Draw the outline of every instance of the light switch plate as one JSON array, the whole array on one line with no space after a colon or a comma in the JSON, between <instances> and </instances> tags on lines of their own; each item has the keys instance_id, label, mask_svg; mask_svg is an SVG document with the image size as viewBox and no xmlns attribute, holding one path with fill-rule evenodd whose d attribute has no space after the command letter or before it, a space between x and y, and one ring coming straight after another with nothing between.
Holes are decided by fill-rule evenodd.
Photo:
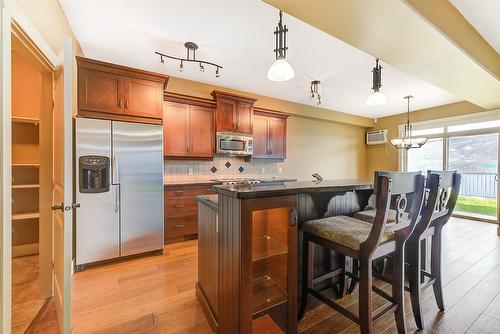
<instances>
[{"instance_id":1,"label":"light switch plate","mask_svg":"<svg viewBox=\"0 0 500 334\"><path fill-rule=\"evenodd\" d=\"M193 169L194 168L190 167L188 169L188 175L193 175Z\"/></svg>"}]
</instances>

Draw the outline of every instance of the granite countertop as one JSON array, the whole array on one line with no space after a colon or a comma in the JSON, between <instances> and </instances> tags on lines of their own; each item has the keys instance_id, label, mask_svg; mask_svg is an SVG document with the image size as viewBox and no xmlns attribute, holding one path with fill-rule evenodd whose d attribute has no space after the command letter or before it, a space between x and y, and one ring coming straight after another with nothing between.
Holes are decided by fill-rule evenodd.
<instances>
[{"instance_id":1,"label":"granite countertop","mask_svg":"<svg viewBox=\"0 0 500 334\"><path fill-rule=\"evenodd\" d=\"M324 180L319 182L315 181L286 182L280 183L265 183L250 185L217 185L213 188L216 192L230 197L245 199L246 198L252 198L272 196L288 195L311 192L335 192L361 190L369 190L373 188L373 181L365 179L343 179L339 180Z\"/></svg>"},{"instance_id":2,"label":"granite countertop","mask_svg":"<svg viewBox=\"0 0 500 334\"><path fill-rule=\"evenodd\" d=\"M201 196L197 196L197 201L216 211L218 210L218 195L199 195Z\"/></svg>"}]
</instances>

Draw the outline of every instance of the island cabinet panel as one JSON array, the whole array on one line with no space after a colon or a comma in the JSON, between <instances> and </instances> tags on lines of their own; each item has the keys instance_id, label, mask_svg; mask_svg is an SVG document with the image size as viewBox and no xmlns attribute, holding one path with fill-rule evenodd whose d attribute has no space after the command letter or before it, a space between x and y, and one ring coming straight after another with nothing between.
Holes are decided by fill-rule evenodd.
<instances>
[{"instance_id":1,"label":"island cabinet panel","mask_svg":"<svg viewBox=\"0 0 500 334\"><path fill-rule=\"evenodd\" d=\"M165 242L181 241L187 238L195 237L198 232L198 208L195 196L202 195L214 194L213 186L179 185L168 185L165 190L164 202L165 236Z\"/></svg>"},{"instance_id":2,"label":"island cabinet panel","mask_svg":"<svg viewBox=\"0 0 500 334\"><path fill-rule=\"evenodd\" d=\"M219 253L218 288L218 315L216 319L219 327L219 333L297 333L297 196L293 195L240 200L219 194L219 220L218 247Z\"/></svg>"},{"instance_id":3,"label":"island cabinet panel","mask_svg":"<svg viewBox=\"0 0 500 334\"><path fill-rule=\"evenodd\" d=\"M164 156L168 157L211 158L214 154L214 139L215 135L214 131L213 112L212 108L205 107L174 102L165 102L163 122L164 132Z\"/></svg>"},{"instance_id":4,"label":"island cabinet panel","mask_svg":"<svg viewBox=\"0 0 500 334\"><path fill-rule=\"evenodd\" d=\"M78 66L78 116L123 121L127 121L160 124L163 116L163 91L168 80L168 76L113 64L80 57L76 57Z\"/></svg>"},{"instance_id":5,"label":"island cabinet panel","mask_svg":"<svg viewBox=\"0 0 500 334\"><path fill-rule=\"evenodd\" d=\"M287 115L256 111L254 115L253 125L254 131L254 151L251 158L266 159L286 159L286 145L287 135L286 131L287 119Z\"/></svg>"},{"instance_id":6,"label":"island cabinet panel","mask_svg":"<svg viewBox=\"0 0 500 334\"><path fill-rule=\"evenodd\" d=\"M221 132L229 132L247 134L252 134L253 130L253 106L256 100L246 97L218 91L213 91L212 94L216 102L216 131Z\"/></svg>"}]
</instances>

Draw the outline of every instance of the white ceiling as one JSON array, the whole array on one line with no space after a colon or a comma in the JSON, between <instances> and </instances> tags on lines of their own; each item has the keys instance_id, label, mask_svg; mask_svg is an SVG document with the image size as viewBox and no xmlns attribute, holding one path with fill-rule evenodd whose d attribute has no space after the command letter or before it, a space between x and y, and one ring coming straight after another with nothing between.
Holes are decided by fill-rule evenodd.
<instances>
[{"instance_id":1,"label":"white ceiling","mask_svg":"<svg viewBox=\"0 0 500 334\"><path fill-rule=\"evenodd\" d=\"M451 2L461 13L484 39L500 54L500 0L451 0Z\"/></svg>"},{"instance_id":2,"label":"white ceiling","mask_svg":"<svg viewBox=\"0 0 500 334\"><path fill-rule=\"evenodd\" d=\"M284 22L289 28L288 46L289 50L288 58L296 73L295 78L287 82L273 82L267 79L267 70L274 60L274 37L273 32L278 20L278 10L258 0L179 0L107 0L59 0L73 30L87 57L168 74L174 76L208 83L301 103L314 105L307 94L311 80L322 80L323 108L374 118L404 112L406 108L403 96L410 94L414 95L411 108L415 110L460 101L457 97L439 88L417 79L383 62L383 90L390 100L385 106L367 107L364 102L371 91L371 68L375 65L373 57L321 31L285 14ZM208 68L202 74L196 65L184 64L184 72L178 72L178 62L167 60L167 68L158 67L159 58L154 51L185 57L183 43L192 40L199 45L197 58L221 64L224 68L220 78L216 78L214 72Z\"/></svg>"}]
</instances>

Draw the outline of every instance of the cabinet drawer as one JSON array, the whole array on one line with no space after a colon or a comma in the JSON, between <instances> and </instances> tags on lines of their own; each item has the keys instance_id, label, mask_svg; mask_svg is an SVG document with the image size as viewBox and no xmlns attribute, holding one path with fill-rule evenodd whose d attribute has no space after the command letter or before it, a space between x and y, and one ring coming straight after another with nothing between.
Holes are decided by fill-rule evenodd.
<instances>
[{"instance_id":1,"label":"cabinet drawer","mask_svg":"<svg viewBox=\"0 0 500 334\"><path fill-rule=\"evenodd\" d=\"M195 196L189 196L187 197L173 197L165 198L165 211L166 217L170 217L189 214L196 214L197 210L197 201Z\"/></svg>"},{"instance_id":2,"label":"cabinet drawer","mask_svg":"<svg viewBox=\"0 0 500 334\"><path fill-rule=\"evenodd\" d=\"M169 218L166 218L165 223L165 229L166 233L165 235L165 239L171 239L180 238L185 236L194 234L198 233L197 226L197 215L188 215L190 216L185 216Z\"/></svg>"},{"instance_id":3,"label":"cabinet drawer","mask_svg":"<svg viewBox=\"0 0 500 334\"><path fill-rule=\"evenodd\" d=\"M214 192L212 186L208 187L200 188L187 188L169 189L165 191L165 198L174 197L194 196L203 195L214 194Z\"/></svg>"}]
</instances>

